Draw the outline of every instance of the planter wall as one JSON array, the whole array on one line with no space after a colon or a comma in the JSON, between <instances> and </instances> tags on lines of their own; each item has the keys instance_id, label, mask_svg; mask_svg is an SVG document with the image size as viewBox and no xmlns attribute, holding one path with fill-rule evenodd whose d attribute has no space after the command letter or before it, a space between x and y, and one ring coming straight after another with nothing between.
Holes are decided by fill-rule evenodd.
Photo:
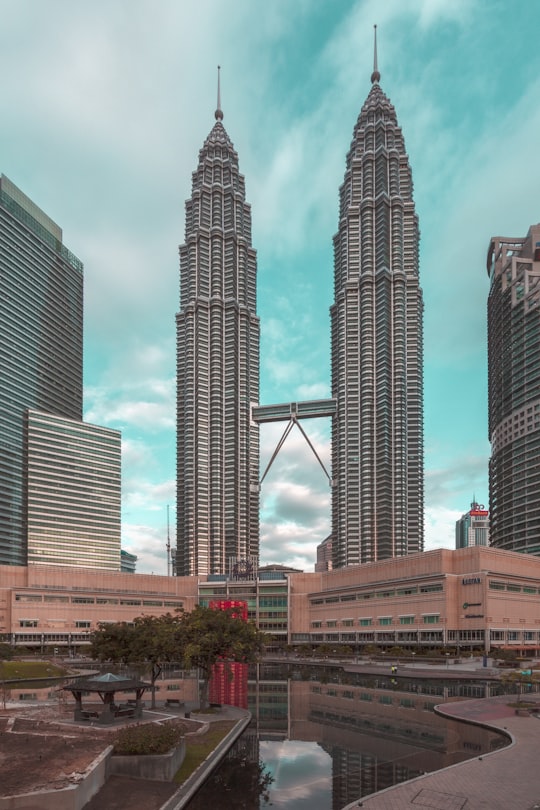
<instances>
[{"instance_id":1,"label":"planter wall","mask_svg":"<svg viewBox=\"0 0 540 810\"><path fill-rule=\"evenodd\" d=\"M133 778L139 778L160 781L171 781L183 763L186 751L186 744L184 738L176 748L164 755L112 755L109 760L108 775L121 775Z\"/></svg>"}]
</instances>

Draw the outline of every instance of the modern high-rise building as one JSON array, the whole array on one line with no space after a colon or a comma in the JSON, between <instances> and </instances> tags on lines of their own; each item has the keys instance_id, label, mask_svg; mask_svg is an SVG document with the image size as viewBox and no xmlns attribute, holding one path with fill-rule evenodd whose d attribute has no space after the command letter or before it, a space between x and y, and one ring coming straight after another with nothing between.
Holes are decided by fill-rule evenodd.
<instances>
[{"instance_id":1,"label":"modern high-rise building","mask_svg":"<svg viewBox=\"0 0 540 810\"><path fill-rule=\"evenodd\" d=\"M328 535L316 548L316 561L314 570L317 572L332 570L332 535Z\"/></svg>"},{"instance_id":2,"label":"modern high-rise building","mask_svg":"<svg viewBox=\"0 0 540 810\"><path fill-rule=\"evenodd\" d=\"M44 565L63 565L119 571L121 566L121 435L118 431L77 420L72 420L28 408L26 415L26 462L27 558L29 564Z\"/></svg>"},{"instance_id":3,"label":"modern high-rise building","mask_svg":"<svg viewBox=\"0 0 540 810\"><path fill-rule=\"evenodd\" d=\"M70 419L80 420L82 416L83 298L83 264L63 245L61 229L5 176L0 175L0 564L25 565L27 561L26 535L27 531L25 465L26 442L25 421L27 408L33 408Z\"/></svg>"},{"instance_id":4,"label":"modern high-rise building","mask_svg":"<svg viewBox=\"0 0 540 810\"><path fill-rule=\"evenodd\" d=\"M531 226L525 238L492 237L488 251L487 269L490 280L488 303L488 402L491 454L489 470L490 504L490 544L501 549L540 555L540 224Z\"/></svg>"},{"instance_id":5,"label":"modern high-rise building","mask_svg":"<svg viewBox=\"0 0 540 810\"><path fill-rule=\"evenodd\" d=\"M489 545L489 511L482 505L473 500L470 510L462 515L462 516L456 523L455 531L456 545L456 549L479 545L484 546Z\"/></svg>"},{"instance_id":6,"label":"modern high-rise building","mask_svg":"<svg viewBox=\"0 0 540 810\"><path fill-rule=\"evenodd\" d=\"M419 226L414 204L411 169L393 105L381 89L375 48L375 66L371 77L372 87L356 122L340 195L339 227L334 239L334 302L331 308L332 350L332 395L338 403L333 425L332 451L333 473L332 536L334 568L405 555L423 550L423 302L419 279Z\"/></svg>"},{"instance_id":7,"label":"modern high-rise building","mask_svg":"<svg viewBox=\"0 0 540 810\"><path fill-rule=\"evenodd\" d=\"M176 573L182 575L225 573L234 565L253 565L259 550L259 426L251 420L250 407L259 400L259 320L256 313L256 253L251 244L251 210L245 199L245 181L239 170L237 153L224 127L218 87L218 105L215 115L216 121L199 154L198 166L192 177L192 195L186 204L185 242L180 248L180 311L177 317L177 546Z\"/></svg>"}]
</instances>

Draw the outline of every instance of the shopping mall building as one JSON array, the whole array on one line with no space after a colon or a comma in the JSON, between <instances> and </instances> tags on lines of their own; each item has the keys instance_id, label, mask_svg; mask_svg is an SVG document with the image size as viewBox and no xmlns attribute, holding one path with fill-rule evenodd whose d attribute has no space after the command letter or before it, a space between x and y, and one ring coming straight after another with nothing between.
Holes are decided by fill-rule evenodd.
<instances>
[{"instance_id":1,"label":"shopping mall building","mask_svg":"<svg viewBox=\"0 0 540 810\"><path fill-rule=\"evenodd\" d=\"M540 655L540 558L486 547L471 547L455 550L442 549L324 572L290 573L279 566L249 574L249 578L220 576L180 577L118 573L93 569L30 565L26 567L0 566L0 637L19 647L81 652L100 622L131 621L142 614L156 615L181 609L189 611L198 603L206 605L215 600L242 600L247 603L249 616L268 634L272 645L332 644L349 646L359 650L366 645L375 645L382 650L397 646L413 651L424 647L491 651L494 647L510 649L521 655Z\"/></svg>"}]
</instances>

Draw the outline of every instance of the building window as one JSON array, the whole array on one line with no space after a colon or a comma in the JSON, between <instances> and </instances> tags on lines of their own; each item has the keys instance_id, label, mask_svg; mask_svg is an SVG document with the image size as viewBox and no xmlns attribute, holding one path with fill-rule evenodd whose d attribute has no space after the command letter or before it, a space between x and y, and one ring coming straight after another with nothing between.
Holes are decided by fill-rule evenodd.
<instances>
[{"instance_id":1,"label":"building window","mask_svg":"<svg viewBox=\"0 0 540 810\"><path fill-rule=\"evenodd\" d=\"M42 595L22 594L15 594L15 601L28 602L42 602Z\"/></svg>"},{"instance_id":2,"label":"building window","mask_svg":"<svg viewBox=\"0 0 540 810\"><path fill-rule=\"evenodd\" d=\"M423 618L423 623L426 624L435 624L439 623L440 619L440 615L438 614L432 614L428 615L424 615Z\"/></svg>"},{"instance_id":3,"label":"building window","mask_svg":"<svg viewBox=\"0 0 540 810\"><path fill-rule=\"evenodd\" d=\"M414 623L414 615L411 615L407 616L400 616L399 618L401 626L402 625L410 625Z\"/></svg>"},{"instance_id":4,"label":"building window","mask_svg":"<svg viewBox=\"0 0 540 810\"><path fill-rule=\"evenodd\" d=\"M494 581L490 580L489 584L489 588L491 589L498 590L505 590L505 584L502 582Z\"/></svg>"},{"instance_id":5,"label":"building window","mask_svg":"<svg viewBox=\"0 0 540 810\"><path fill-rule=\"evenodd\" d=\"M371 626L372 624L372 618L360 618L359 621L359 625L362 626Z\"/></svg>"},{"instance_id":6,"label":"building window","mask_svg":"<svg viewBox=\"0 0 540 810\"><path fill-rule=\"evenodd\" d=\"M392 617L379 617L378 621L379 625L386 626L391 625L392 623Z\"/></svg>"},{"instance_id":7,"label":"building window","mask_svg":"<svg viewBox=\"0 0 540 810\"><path fill-rule=\"evenodd\" d=\"M441 583L436 583L434 584L429 584L420 586L420 593L425 593L440 592L444 589Z\"/></svg>"},{"instance_id":8,"label":"building window","mask_svg":"<svg viewBox=\"0 0 540 810\"><path fill-rule=\"evenodd\" d=\"M91 622L86 620L79 620L75 621L75 627L78 628L90 628L91 626Z\"/></svg>"}]
</instances>

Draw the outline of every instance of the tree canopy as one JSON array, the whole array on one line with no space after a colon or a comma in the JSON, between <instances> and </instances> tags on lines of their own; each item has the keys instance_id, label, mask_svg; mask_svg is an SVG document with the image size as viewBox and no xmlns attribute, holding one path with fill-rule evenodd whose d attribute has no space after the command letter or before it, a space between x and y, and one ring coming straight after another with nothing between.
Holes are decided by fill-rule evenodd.
<instances>
[{"instance_id":1,"label":"tree canopy","mask_svg":"<svg viewBox=\"0 0 540 810\"><path fill-rule=\"evenodd\" d=\"M201 672L202 678L200 694L201 708L208 704L208 685L214 665L220 661L233 661L247 664L258 660L264 646L265 636L253 623L244 621L236 616L234 608L223 610L216 610L198 605L189 613L184 613L181 618L183 647L183 663L186 668L198 667Z\"/></svg>"},{"instance_id":2,"label":"tree canopy","mask_svg":"<svg viewBox=\"0 0 540 810\"><path fill-rule=\"evenodd\" d=\"M97 630L92 634L90 653L92 657L99 660L126 663L148 663L151 667L151 682L153 687L162 670L163 662L178 662L186 669L199 668L202 678L200 693L200 701L202 708L208 704L208 686L214 665L219 661L229 661L249 663L257 660L263 649L265 635L251 622L246 622L236 616L234 609L220 610L197 606L190 613L166 614L157 617L144 615L134 619L133 623L100 623ZM152 692L152 707L155 707L155 688Z\"/></svg>"},{"instance_id":3,"label":"tree canopy","mask_svg":"<svg viewBox=\"0 0 540 810\"><path fill-rule=\"evenodd\" d=\"M180 634L181 616L168 613L161 616L151 616L145 615L135 618L132 624L124 623L100 623L97 630L92 635L90 653L92 657L102 661L107 660L124 663L149 663L150 667L152 690L152 707L155 708L155 682L161 673L163 663L173 661L181 661L183 656Z\"/></svg>"}]
</instances>

